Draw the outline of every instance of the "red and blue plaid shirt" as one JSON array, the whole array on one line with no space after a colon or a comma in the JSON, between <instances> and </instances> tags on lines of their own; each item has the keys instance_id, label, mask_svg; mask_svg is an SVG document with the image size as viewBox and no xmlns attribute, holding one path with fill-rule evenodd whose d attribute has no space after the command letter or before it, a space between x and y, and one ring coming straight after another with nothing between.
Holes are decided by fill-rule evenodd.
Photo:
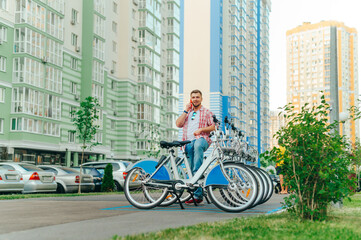
<instances>
[{"instance_id":1,"label":"red and blue plaid shirt","mask_svg":"<svg viewBox=\"0 0 361 240\"><path fill-rule=\"evenodd\" d=\"M213 119L212 115L213 116L212 112L206 108L202 106L201 107L199 110L200 117L198 130L199 129L201 128L205 128L214 125ZM189 119L192 115L193 113L193 109L188 112L188 113L184 123L182 127L183 127L183 141L187 140L187 136L188 124ZM208 143L210 145L212 141L209 136L211 134L202 132L200 135L194 137L197 139L203 137Z\"/></svg>"}]
</instances>

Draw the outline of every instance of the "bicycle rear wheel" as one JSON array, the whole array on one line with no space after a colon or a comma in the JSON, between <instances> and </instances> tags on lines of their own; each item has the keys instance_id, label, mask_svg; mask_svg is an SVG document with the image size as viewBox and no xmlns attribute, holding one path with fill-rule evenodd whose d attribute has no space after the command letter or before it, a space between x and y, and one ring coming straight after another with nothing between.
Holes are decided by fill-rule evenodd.
<instances>
[{"instance_id":1,"label":"bicycle rear wheel","mask_svg":"<svg viewBox=\"0 0 361 240\"><path fill-rule=\"evenodd\" d=\"M240 212L252 207L258 195L258 184L256 179L252 173L245 167L240 164L234 163L225 163L223 166L227 174L231 181L228 185L211 185L207 187L207 191L213 203L219 208L225 211L232 212Z\"/></svg>"},{"instance_id":2,"label":"bicycle rear wheel","mask_svg":"<svg viewBox=\"0 0 361 240\"><path fill-rule=\"evenodd\" d=\"M142 181L146 179L149 175L140 168L133 168L127 175L124 185L124 190L125 196L129 202L135 207L142 209L148 209L153 208L160 204L164 200L167 195L168 191L168 187L160 187L152 184L151 179L146 185Z\"/></svg>"}]
</instances>

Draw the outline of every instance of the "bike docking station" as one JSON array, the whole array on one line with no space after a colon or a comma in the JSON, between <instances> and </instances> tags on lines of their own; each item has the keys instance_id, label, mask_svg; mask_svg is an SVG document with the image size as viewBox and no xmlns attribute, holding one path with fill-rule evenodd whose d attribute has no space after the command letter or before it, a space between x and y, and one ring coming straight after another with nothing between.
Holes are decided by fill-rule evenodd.
<instances>
[{"instance_id":1,"label":"bike docking station","mask_svg":"<svg viewBox=\"0 0 361 240\"><path fill-rule=\"evenodd\" d=\"M258 157L258 152L249 145L247 141L243 141L244 134L238 129L234 125L227 117L224 119L225 127L224 131L219 130L219 122L215 116L212 117L216 127L212 134L213 151L203 162L197 172L193 176L185 150L182 158L175 156L175 148L182 148L191 141L175 141L171 142L161 141L160 147L168 150L168 155L163 155L159 160L149 159L139 161L130 166L128 166L124 184L124 193L126 198L133 207L140 209L152 209L156 207L168 207L177 202L182 210L186 210L183 203L192 199L194 204L194 208L199 207L193 193L199 188L203 189L203 197L206 201L208 206L212 206L211 203L216 207L226 212L235 213L243 212L268 201L271 197L273 193L273 184L271 179L267 172L255 166L254 166Z\"/></svg>"}]
</instances>

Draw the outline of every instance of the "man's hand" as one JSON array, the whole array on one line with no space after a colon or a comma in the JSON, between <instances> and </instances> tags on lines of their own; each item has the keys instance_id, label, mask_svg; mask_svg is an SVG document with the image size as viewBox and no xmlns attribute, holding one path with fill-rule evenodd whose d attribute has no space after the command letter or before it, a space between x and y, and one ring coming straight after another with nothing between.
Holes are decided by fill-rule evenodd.
<instances>
[{"instance_id":1,"label":"man's hand","mask_svg":"<svg viewBox=\"0 0 361 240\"><path fill-rule=\"evenodd\" d=\"M192 108L192 103L188 103L185 108L185 111L189 112Z\"/></svg>"},{"instance_id":2,"label":"man's hand","mask_svg":"<svg viewBox=\"0 0 361 240\"><path fill-rule=\"evenodd\" d=\"M199 129L194 132L194 136L198 136L199 135L203 132L202 129Z\"/></svg>"}]
</instances>

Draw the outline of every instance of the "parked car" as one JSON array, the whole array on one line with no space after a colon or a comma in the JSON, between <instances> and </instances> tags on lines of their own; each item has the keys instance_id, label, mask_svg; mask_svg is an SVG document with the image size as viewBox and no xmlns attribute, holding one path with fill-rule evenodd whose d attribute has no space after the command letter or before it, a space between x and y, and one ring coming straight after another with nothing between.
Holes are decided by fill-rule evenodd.
<instances>
[{"instance_id":1,"label":"parked car","mask_svg":"<svg viewBox=\"0 0 361 240\"><path fill-rule=\"evenodd\" d=\"M83 168L82 166L82 173L85 174L89 174L93 176L93 182L95 185L95 190L93 191L101 191L101 186L102 182L103 174L99 172L96 168L92 167L88 167L84 166ZM71 167L74 169L78 171L80 171L80 167Z\"/></svg>"},{"instance_id":2,"label":"parked car","mask_svg":"<svg viewBox=\"0 0 361 240\"><path fill-rule=\"evenodd\" d=\"M79 187L80 179L80 172L74 169L66 167L55 165L39 165L37 166L47 172L51 172L55 174L56 176L57 189L55 190L59 193L66 193L77 192ZM95 186L93 182L93 178L91 175L87 174L82 174L81 187L81 191L83 192L87 192L94 191Z\"/></svg>"},{"instance_id":3,"label":"parked car","mask_svg":"<svg viewBox=\"0 0 361 240\"><path fill-rule=\"evenodd\" d=\"M21 173L15 170L8 170L2 167L0 167L0 193L9 192L22 192L24 189L24 183L23 178Z\"/></svg>"},{"instance_id":4,"label":"parked car","mask_svg":"<svg viewBox=\"0 0 361 240\"><path fill-rule=\"evenodd\" d=\"M57 187L55 180L55 175L52 173L43 171L42 169L32 164L27 163L11 162L1 162L0 167L4 168L11 171L17 171L22 174L24 185L23 193L27 193L50 192L55 192Z\"/></svg>"},{"instance_id":5,"label":"parked car","mask_svg":"<svg viewBox=\"0 0 361 240\"><path fill-rule=\"evenodd\" d=\"M106 161L92 162L84 163L83 166L90 167L94 167L102 174L104 174L104 170L106 166L108 163L112 164L113 168L113 179L115 184L116 190L117 191L121 191L124 187L124 176L126 169L129 164L129 162L121 161L116 161L108 160Z\"/></svg>"}]
</instances>

